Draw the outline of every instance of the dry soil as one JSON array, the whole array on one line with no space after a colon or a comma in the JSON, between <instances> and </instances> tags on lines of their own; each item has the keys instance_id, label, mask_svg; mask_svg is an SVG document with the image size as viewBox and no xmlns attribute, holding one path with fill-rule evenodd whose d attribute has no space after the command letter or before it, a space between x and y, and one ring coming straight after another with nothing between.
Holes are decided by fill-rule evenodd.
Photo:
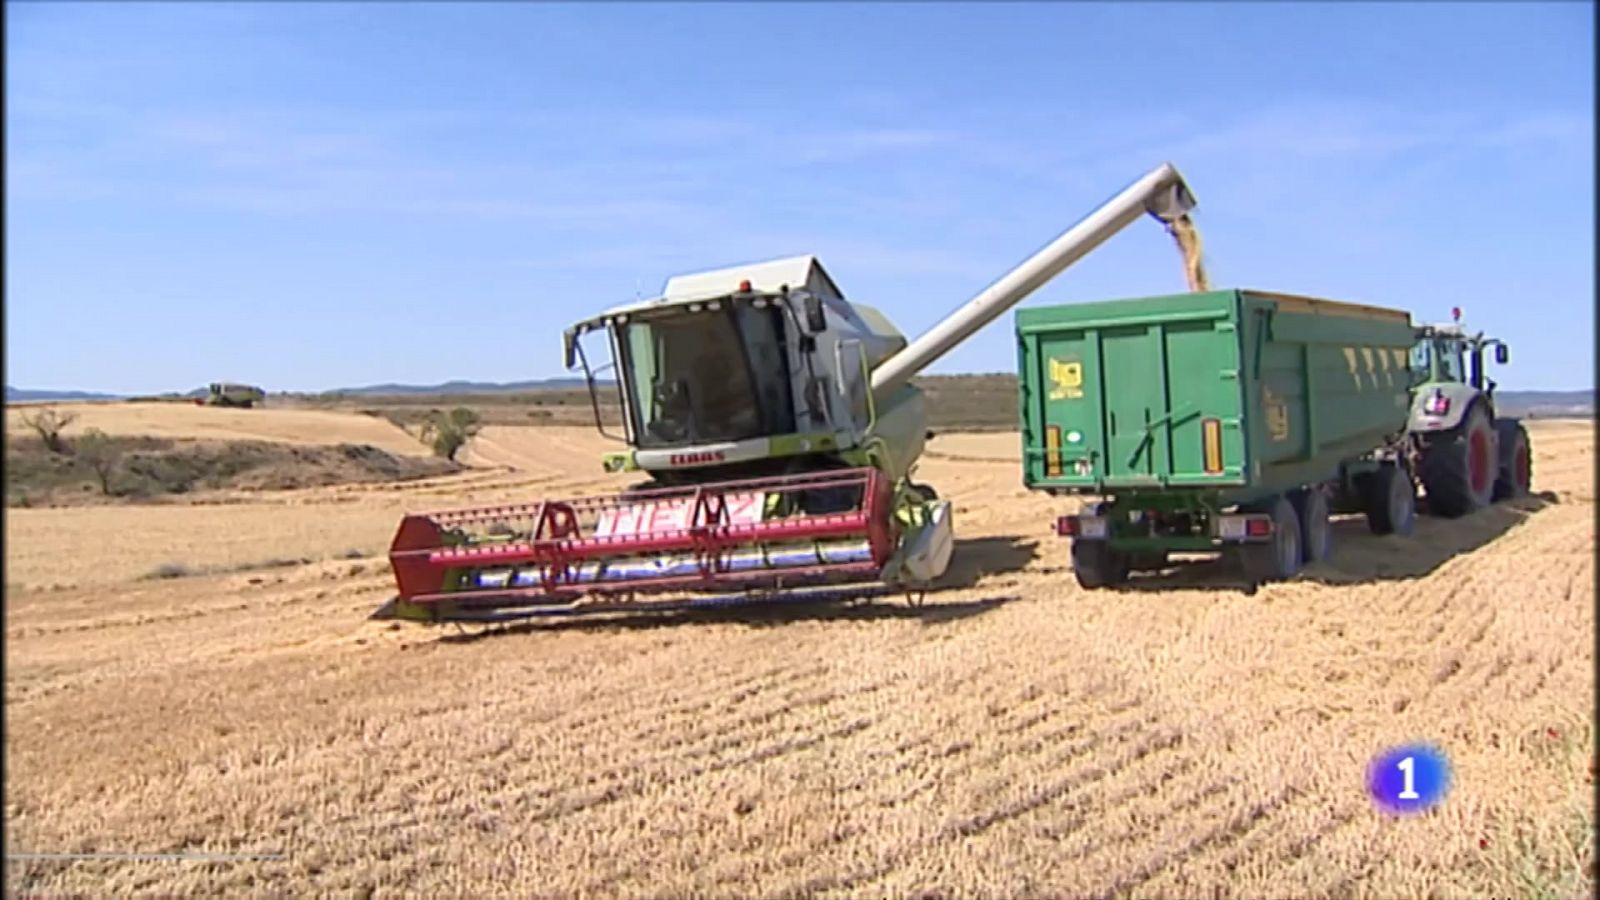
<instances>
[{"instance_id":1,"label":"dry soil","mask_svg":"<svg viewBox=\"0 0 1600 900\"><path fill-rule=\"evenodd\" d=\"M895 597L853 605L544 625L476 636L365 620L392 592L383 551L403 510L602 490L620 483L597 468L603 442L584 429L488 427L468 450L471 471L426 481L254 494L232 503L6 511L6 852L281 854L281 858L218 861L9 859L11 891L215 893L225 891L641 896L1348 896L1591 896L1594 492L1592 423L1533 422L1536 497L1456 520L1423 519L1414 538L1371 537L1359 520L1338 523L1336 557L1299 580L1246 595L1221 565L1198 562L1145 578L1125 592L1080 591L1048 522L1070 504L1021 489L1014 433L936 437L920 477L955 500L960 541L947 585L915 609ZM407 438L378 419L329 413L211 410L156 405L97 409L81 423L151 433L402 445ZM1365 764L1382 748L1417 739L1438 741L1455 764L1455 787L1436 811L1400 821L1378 814L1364 792ZM148 581L163 564L214 574ZM282 568L251 568L274 558L312 561Z\"/></svg>"}]
</instances>

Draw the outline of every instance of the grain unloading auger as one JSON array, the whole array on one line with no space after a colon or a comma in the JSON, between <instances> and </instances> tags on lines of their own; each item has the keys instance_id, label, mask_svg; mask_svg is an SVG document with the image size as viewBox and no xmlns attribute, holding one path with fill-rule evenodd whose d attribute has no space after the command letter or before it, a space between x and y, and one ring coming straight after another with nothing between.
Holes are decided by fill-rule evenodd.
<instances>
[{"instance_id":1,"label":"grain unloading auger","mask_svg":"<svg viewBox=\"0 0 1600 900\"><path fill-rule=\"evenodd\" d=\"M800 257L670 278L661 297L615 308L566 330L563 348L568 369L583 368L594 399L597 373L614 370L628 449L604 457L605 470L646 472L651 480L617 495L406 515L389 551L399 594L373 617L426 621L492 621L537 616L806 597L817 588L872 581L914 594L944 573L953 551L951 504L910 478L927 437L924 398L910 378L1146 212L1172 227L1184 223L1195 202L1177 169L1166 163L1132 184L909 344L878 310L848 301L814 257ZM612 362L591 369L584 338L604 335Z\"/></svg>"}]
</instances>

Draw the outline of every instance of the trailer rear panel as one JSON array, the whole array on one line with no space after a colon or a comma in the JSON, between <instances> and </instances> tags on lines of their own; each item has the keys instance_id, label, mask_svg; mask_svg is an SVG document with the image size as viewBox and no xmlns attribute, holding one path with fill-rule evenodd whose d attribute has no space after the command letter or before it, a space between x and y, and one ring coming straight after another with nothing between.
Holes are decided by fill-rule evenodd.
<instances>
[{"instance_id":1,"label":"trailer rear panel","mask_svg":"<svg viewBox=\"0 0 1600 900\"><path fill-rule=\"evenodd\" d=\"M1244 289L1023 309L1016 316L1025 485L1098 494L1193 487L1250 495L1333 477L1341 461L1366 452L1404 428L1413 378L1408 362L1414 331L1407 312Z\"/></svg>"}]
</instances>

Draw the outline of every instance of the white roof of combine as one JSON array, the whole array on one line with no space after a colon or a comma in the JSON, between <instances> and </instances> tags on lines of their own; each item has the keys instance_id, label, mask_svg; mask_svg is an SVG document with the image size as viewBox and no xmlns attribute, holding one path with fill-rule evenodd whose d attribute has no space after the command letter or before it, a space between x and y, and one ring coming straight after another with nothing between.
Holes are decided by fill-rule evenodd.
<instances>
[{"instance_id":1,"label":"white roof of combine","mask_svg":"<svg viewBox=\"0 0 1600 900\"><path fill-rule=\"evenodd\" d=\"M752 291L776 293L785 285L792 289L805 289L837 309L846 308L843 294L815 257L806 255L671 277L667 282L661 297L623 304L606 310L596 319L670 307L694 301L719 297L737 292L742 281L750 280Z\"/></svg>"},{"instance_id":2,"label":"white roof of combine","mask_svg":"<svg viewBox=\"0 0 1600 900\"><path fill-rule=\"evenodd\" d=\"M667 282L662 295L669 300L702 298L720 296L737 291L742 281L749 281L753 290L760 292L778 292L783 285L793 289L804 289L824 299L844 299L842 292L813 255L786 258L672 277Z\"/></svg>"}]
</instances>

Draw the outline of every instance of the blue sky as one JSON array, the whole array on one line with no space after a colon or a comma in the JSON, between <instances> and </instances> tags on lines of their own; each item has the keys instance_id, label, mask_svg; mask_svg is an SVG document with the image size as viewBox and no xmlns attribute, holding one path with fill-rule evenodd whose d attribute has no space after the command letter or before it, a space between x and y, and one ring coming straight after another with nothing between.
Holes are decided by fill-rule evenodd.
<instances>
[{"instance_id":1,"label":"blue sky","mask_svg":"<svg viewBox=\"0 0 1600 900\"><path fill-rule=\"evenodd\" d=\"M819 255L849 297L880 306L908 335L920 332L1156 163L1173 160L1192 183L1214 282L1395 306L1441 321L1453 305L1512 344L1513 366L1497 373L1504 388L1572 389L1593 385L1594 243L1593 5L1585 3L698 4L14 3L6 4L6 383L144 393L241 378L278 390L313 390L388 381L514 380L561 375L560 328L686 271L807 252ZM1178 254L1156 222L1139 222L1026 301L1038 305L1182 291ZM1011 371L1015 358L1009 314L940 361L936 372Z\"/></svg>"}]
</instances>

